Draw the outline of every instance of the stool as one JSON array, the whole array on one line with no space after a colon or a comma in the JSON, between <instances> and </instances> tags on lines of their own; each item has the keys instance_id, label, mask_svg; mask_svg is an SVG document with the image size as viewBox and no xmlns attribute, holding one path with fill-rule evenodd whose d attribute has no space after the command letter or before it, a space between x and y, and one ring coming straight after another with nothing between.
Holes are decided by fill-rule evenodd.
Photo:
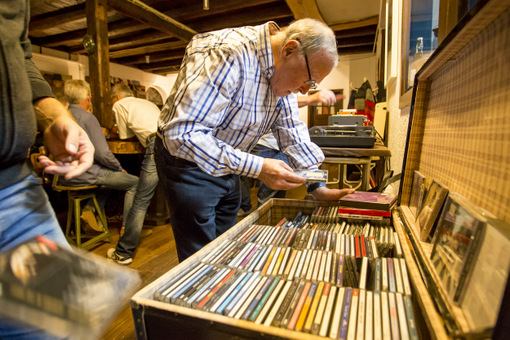
<instances>
[{"instance_id":1,"label":"stool","mask_svg":"<svg viewBox=\"0 0 510 340\"><path fill-rule=\"evenodd\" d=\"M99 206L94 191L97 187L96 185L76 187L72 186L64 186L58 184L58 175L54 175L52 186L52 189L59 192L66 191L68 192L68 212L65 235L66 239L71 243L73 243L79 248L85 248L90 247L107 238L111 244L112 240L107 224L107 221L104 213ZM93 235L82 234L81 229L81 218L80 218L82 211L80 202L89 200L89 198L93 200L96 214L103 226L103 232L97 235ZM72 222L74 217L74 236L70 235ZM82 242L82 238L89 238L86 242Z\"/></svg>"}]
</instances>

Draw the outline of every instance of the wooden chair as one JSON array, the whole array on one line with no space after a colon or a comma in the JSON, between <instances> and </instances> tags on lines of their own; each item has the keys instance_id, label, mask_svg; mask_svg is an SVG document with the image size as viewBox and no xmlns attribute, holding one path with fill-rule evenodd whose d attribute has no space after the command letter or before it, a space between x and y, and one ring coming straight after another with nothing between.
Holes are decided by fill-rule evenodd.
<instances>
[{"instance_id":1,"label":"wooden chair","mask_svg":"<svg viewBox=\"0 0 510 340\"><path fill-rule=\"evenodd\" d=\"M95 194L96 185L76 187L59 185L58 180L59 175L54 175L52 185L52 189L59 192L67 191L68 195L68 211L65 235L68 241L75 244L78 248L88 248L105 239L108 239L111 244L112 239L108 229L106 217L103 210L100 209ZM82 212L81 203L83 201L88 201L89 199L93 200L95 208L95 214L103 226L103 232L97 235L90 235L86 233L82 233L81 222L80 216ZM74 229L71 233L71 226L74 218ZM88 240L82 243L82 238L88 238Z\"/></svg>"}]
</instances>

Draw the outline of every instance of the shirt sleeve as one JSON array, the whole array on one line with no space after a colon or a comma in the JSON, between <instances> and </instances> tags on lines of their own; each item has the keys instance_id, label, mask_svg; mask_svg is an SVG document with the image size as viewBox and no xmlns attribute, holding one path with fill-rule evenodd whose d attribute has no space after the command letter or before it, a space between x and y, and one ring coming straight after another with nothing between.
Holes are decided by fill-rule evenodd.
<instances>
[{"instance_id":1,"label":"shirt sleeve","mask_svg":"<svg viewBox=\"0 0 510 340\"><path fill-rule=\"evenodd\" d=\"M24 29L20 38L20 43L23 49L25 60L25 66L28 77L29 77L32 91L32 101L36 101L38 99L46 97L54 97L54 95L49 84L47 82L42 76L40 72L33 62L32 59L32 47L30 41L28 37L28 30L29 12L27 9L26 14Z\"/></svg>"},{"instance_id":2,"label":"shirt sleeve","mask_svg":"<svg viewBox=\"0 0 510 340\"><path fill-rule=\"evenodd\" d=\"M214 176L221 176L232 173L254 178L258 177L263 165L263 158L236 149L214 136L215 130L228 129L231 116L235 114L235 110L229 110L232 102L232 97L241 90L237 89L238 80L242 75L242 62L228 49L217 48L204 51L195 51L186 56L184 63L189 68L184 78L179 82L179 86L171 99L172 105L163 109L162 116L166 115L169 122L164 130L165 147L174 156L193 161L205 172Z\"/></svg>"},{"instance_id":3,"label":"shirt sleeve","mask_svg":"<svg viewBox=\"0 0 510 340\"><path fill-rule=\"evenodd\" d=\"M315 144L311 142L306 124L299 119L299 111L295 95L290 95L281 99L281 110L279 115L273 126L273 132L279 144L280 148L287 156L291 167L295 169L317 169L324 159L324 155L321 149Z\"/></svg>"}]
</instances>

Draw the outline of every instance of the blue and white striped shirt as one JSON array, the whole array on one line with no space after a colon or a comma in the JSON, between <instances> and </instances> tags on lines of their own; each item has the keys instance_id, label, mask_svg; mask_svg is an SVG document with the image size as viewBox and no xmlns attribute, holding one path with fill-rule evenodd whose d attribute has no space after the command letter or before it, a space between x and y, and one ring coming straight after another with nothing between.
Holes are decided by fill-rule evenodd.
<instances>
[{"instance_id":1,"label":"blue and white striped shirt","mask_svg":"<svg viewBox=\"0 0 510 340\"><path fill-rule=\"evenodd\" d=\"M296 95L292 94L286 97L279 97L274 94L269 81L274 71L274 64L270 36L270 25L277 25L271 22L259 26L228 29L196 35L188 45L177 80L162 111L159 122L159 129L162 133L165 147L173 156L194 162L205 172L214 176L233 174L257 178L262 168L263 158L248 153L262 136L272 129L281 149L287 155L290 165L296 169L305 169L316 168L325 158L319 147L311 142L306 124L300 121Z\"/></svg>"}]
</instances>

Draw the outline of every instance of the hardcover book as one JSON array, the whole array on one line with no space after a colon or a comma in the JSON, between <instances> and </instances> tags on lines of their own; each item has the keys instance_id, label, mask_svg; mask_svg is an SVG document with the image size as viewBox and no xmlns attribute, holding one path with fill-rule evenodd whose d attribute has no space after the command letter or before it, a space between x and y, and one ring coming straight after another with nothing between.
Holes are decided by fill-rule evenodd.
<instances>
[{"instance_id":1,"label":"hardcover book","mask_svg":"<svg viewBox=\"0 0 510 340\"><path fill-rule=\"evenodd\" d=\"M382 193L376 192L364 192L360 191L345 196L340 199L341 206L346 207L377 210L389 212L397 200L397 196L393 194Z\"/></svg>"},{"instance_id":2,"label":"hardcover book","mask_svg":"<svg viewBox=\"0 0 510 340\"><path fill-rule=\"evenodd\" d=\"M98 339L140 283L138 273L79 249L62 248L51 240L42 235L12 248L0 255L0 313L11 318L44 330L57 336L65 338Z\"/></svg>"},{"instance_id":3,"label":"hardcover book","mask_svg":"<svg viewBox=\"0 0 510 340\"><path fill-rule=\"evenodd\" d=\"M422 193L426 191L423 189L425 176L418 171L414 171L413 184L412 182L411 195L409 205L410 210L415 217L417 216L420 210L423 199Z\"/></svg>"},{"instance_id":4,"label":"hardcover book","mask_svg":"<svg viewBox=\"0 0 510 340\"><path fill-rule=\"evenodd\" d=\"M417 224L419 229L421 241L430 241L434 233L437 219L442 206L448 193L448 189L435 179L433 181L428 191L422 207L417 219Z\"/></svg>"}]
</instances>

